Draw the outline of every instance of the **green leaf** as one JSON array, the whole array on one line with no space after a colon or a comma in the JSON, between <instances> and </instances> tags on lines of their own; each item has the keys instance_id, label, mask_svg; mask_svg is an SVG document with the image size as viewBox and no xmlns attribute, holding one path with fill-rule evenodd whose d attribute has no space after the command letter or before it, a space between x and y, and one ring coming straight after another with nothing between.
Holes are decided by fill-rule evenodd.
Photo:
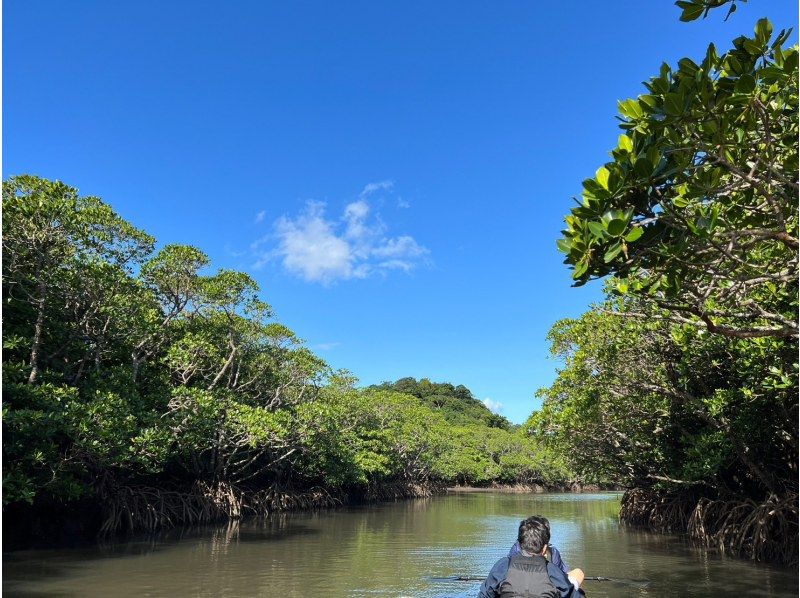
<instances>
[{"instance_id":1,"label":"green leaf","mask_svg":"<svg viewBox=\"0 0 800 598\"><path fill-rule=\"evenodd\" d=\"M607 263L611 262L622 250L622 243L618 241L610 246L608 250L604 253L604 262Z\"/></svg>"},{"instance_id":2,"label":"green leaf","mask_svg":"<svg viewBox=\"0 0 800 598\"><path fill-rule=\"evenodd\" d=\"M625 240L629 242L633 242L639 239L643 234L645 230L641 227L635 227L625 236Z\"/></svg>"},{"instance_id":3,"label":"green leaf","mask_svg":"<svg viewBox=\"0 0 800 598\"><path fill-rule=\"evenodd\" d=\"M707 49L705 60L708 64L708 66L713 66L717 61L719 57L714 44L710 43Z\"/></svg>"},{"instance_id":4,"label":"green leaf","mask_svg":"<svg viewBox=\"0 0 800 598\"><path fill-rule=\"evenodd\" d=\"M782 29L776 37L771 47L771 48L778 51L785 41L787 41L791 34L793 28L787 29L789 30Z\"/></svg>"},{"instance_id":5,"label":"green leaf","mask_svg":"<svg viewBox=\"0 0 800 598\"><path fill-rule=\"evenodd\" d=\"M575 265L575 268L572 275L572 279L579 279L588 269L588 263L582 260L582 261Z\"/></svg>"},{"instance_id":6,"label":"green leaf","mask_svg":"<svg viewBox=\"0 0 800 598\"><path fill-rule=\"evenodd\" d=\"M620 236L625 230L628 223L624 220L615 218L608 222L607 229L609 234L613 236Z\"/></svg>"},{"instance_id":7,"label":"green leaf","mask_svg":"<svg viewBox=\"0 0 800 598\"><path fill-rule=\"evenodd\" d=\"M593 197L599 199L604 199L610 197L608 190L603 188L595 179L585 179L583 182L584 192L584 196Z\"/></svg>"},{"instance_id":8,"label":"green leaf","mask_svg":"<svg viewBox=\"0 0 800 598\"><path fill-rule=\"evenodd\" d=\"M708 230L711 231L715 228L719 215L721 208L719 204L715 204L711 209L711 216L709 221Z\"/></svg>"},{"instance_id":9,"label":"green leaf","mask_svg":"<svg viewBox=\"0 0 800 598\"><path fill-rule=\"evenodd\" d=\"M754 77L749 74L745 74L740 77L736 84L735 88L736 92L743 93L750 93L755 90L756 86L756 82Z\"/></svg>"},{"instance_id":10,"label":"green leaf","mask_svg":"<svg viewBox=\"0 0 800 598\"><path fill-rule=\"evenodd\" d=\"M653 172L654 168L652 162L647 158L642 157L638 159L634 165L634 170L637 175L643 178L649 178Z\"/></svg>"},{"instance_id":11,"label":"green leaf","mask_svg":"<svg viewBox=\"0 0 800 598\"><path fill-rule=\"evenodd\" d=\"M755 27L755 33L758 40L765 43L769 40L772 34L773 30L773 26L771 22L766 18L760 18Z\"/></svg>"},{"instance_id":12,"label":"green leaf","mask_svg":"<svg viewBox=\"0 0 800 598\"><path fill-rule=\"evenodd\" d=\"M570 253L572 246L571 240L562 238L557 240L556 243L558 250L566 254Z\"/></svg>"},{"instance_id":13,"label":"green leaf","mask_svg":"<svg viewBox=\"0 0 800 598\"><path fill-rule=\"evenodd\" d=\"M600 222L593 221L588 222L588 227L591 233L595 238L599 239L603 239L605 236L605 230L603 226Z\"/></svg>"},{"instance_id":14,"label":"green leaf","mask_svg":"<svg viewBox=\"0 0 800 598\"><path fill-rule=\"evenodd\" d=\"M630 153L633 149L633 140L627 135L623 134L619 136L618 143L618 147Z\"/></svg>"},{"instance_id":15,"label":"green leaf","mask_svg":"<svg viewBox=\"0 0 800 598\"><path fill-rule=\"evenodd\" d=\"M609 188L608 184L609 178L609 171L604 167L600 167L596 172L596 180L604 189L608 190Z\"/></svg>"},{"instance_id":16,"label":"green leaf","mask_svg":"<svg viewBox=\"0 0 800 598\"><path fill-rule=\"evenodd\" d=\"M639 103L636 99L630 99L618 102L619 109L622 114L631 119L638 119L642 117L644 113Z\"/></svg>"},{"instance_id":17,"label":"green leaf","mask_svg":"<svg viewBox=\"0 0 800 598\"><path fill-rule=\"evenodd\" d=\"M728 54L726 61L725 67L727 71L732 74L737 75L741 74L743 69L741 64L735 56Z\"/></svg>"},{"instance_id":18,"label":"green leaf","mask_svg":"<svg viewBox=\"0 0 800 598\"><path fill-rule=\"evenodd\" d=\"M673 206L674 206L678 208L683 208L687 207L689 202L688 201L685 197L681 196L676 196L672 201Z\"/></svg>"},{"instance_id":19,"label":"green leaf","mask_svg":"<svg viewBox=\"0 0 800 598\"><path fill-rule=\"evenodd\" d=\"M667 114L673 116L679 116L683 114L684 110L684 105L683 98L680 94L674 93L666 93L664 100L664 109Z\"/></svg>"},{"instance_id":20,"label":"green leaf","mask_svg":"<svg viewBox=\"0 0 800 598\"><path fill-rule=\"evenodd\" d=\"M656 108L658 101L658 97L650 94L643 94L638 97L640 102L645 104L651 108Z\"/></svg>"},{"instance_id":21,"label":"green leaf","mask_svg":"<svg viewBox=\"0 0 800 598\"><path fill-rule=\"evenodd\" d=\"M688 58L683 58L678 61L679 67L679 71L690 76L694 76L695 73L699 70L699 66L690 59Z\"/></svg>"},{"instance_id":22,"label":"green leaf","mask_svg":"<svg viewBox=\"0 0 800 598\"><path fill-rule=\"evenodd\" d=\"M670 85L668 80L664 78L655 78L651 80L652 90L662 95L668 92ZM649 100L647 100L648 105L651 105Z\"/></svg>"},{"instance_id":23,"label":"green leaf","mask_svg":"<svg viewBox=\"0 0 800 598\"><path fill-rule=\"evenodd\" d=\"M794 50L786 53L786 55L783 67L784 72L790 74L798 69L798 61L799 55L797 51Z\"/></svg>"},{"instance_id":24,"label":"green leaf","mask_svg":"<svg viewBox=\"0 0 800 598\"><path fill-rule=\"evenodd\" d=\"M690 22L696 20L702 15L704 8L702 4L697 4L686 1L680 0L674 3L682 9L682 13L679 19L683 22Z\"/></svg>"},{"instance_id":25,"label":"green leaf","mask_svg":"<svg viewBox=\"0 0 800 598\"><path fill-rule=\"evenodd\" d=\"M762 54L765 50L765 46L753 40L745 39L743 43L745 50L750 54L754 56L758 56Z\"/></svg>"}]
</instances>

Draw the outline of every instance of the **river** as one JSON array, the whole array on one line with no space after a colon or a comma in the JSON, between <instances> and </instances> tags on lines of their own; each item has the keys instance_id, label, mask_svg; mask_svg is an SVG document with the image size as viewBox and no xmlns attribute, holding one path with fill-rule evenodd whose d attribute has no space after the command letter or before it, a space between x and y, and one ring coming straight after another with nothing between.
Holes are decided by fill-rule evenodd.
<instances>
[{"instance_id":1,"label":"river","mask_svg":"<svg viewBox=\"0 0 800 598\"><path fill-rule=\"evenodd\" d=\"M399 596L428 597L475 596L480 583L435 579L460 575L485 575L495 561L509 551L520 519L535 513L551 519L552 541L570 566L583 568L587 575L649 580L646 585L590 581L584 583L589 597L714 596L798 596L797 569L784 570L719 556L694 547L679 538L626 529L618 525L619 494L513 494L466 492L431 498L312 513L285 514L264 522L234 523L211 528L167 531L154 537L67 549L19 551L3 555L3 592L4 596L203 597L274 596L278 597Z\"/></svg>"}]
</instances>

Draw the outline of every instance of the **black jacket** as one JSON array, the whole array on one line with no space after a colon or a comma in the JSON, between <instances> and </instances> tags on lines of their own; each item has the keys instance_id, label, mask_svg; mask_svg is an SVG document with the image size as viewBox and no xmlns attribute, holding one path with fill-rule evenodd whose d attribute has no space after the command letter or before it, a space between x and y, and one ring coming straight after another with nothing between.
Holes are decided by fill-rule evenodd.
<instances>
[{"instance_id":1,"label":"black jacket","mask_svg":"<svg viewBox=\"0 0 800 598\"><path fill-rule=\"evenodd\" d=\"M511 557L503 557L495 564L480 589L479 598L575 598L582 595L582 591L576 589L564 573L555 565L549 562L542 556L525 556L521 554L517 554Z\"/></svg>"}]
</instances>

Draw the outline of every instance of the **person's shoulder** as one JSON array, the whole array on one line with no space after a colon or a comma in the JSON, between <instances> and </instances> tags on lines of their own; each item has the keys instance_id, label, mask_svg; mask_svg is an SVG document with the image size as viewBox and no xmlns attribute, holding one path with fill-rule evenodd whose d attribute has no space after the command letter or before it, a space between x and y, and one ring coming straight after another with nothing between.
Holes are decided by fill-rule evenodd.
<instances>
[{"instance_id":1,"label":"person's shoulder","mask_svg":"<svg viewBox=\"0 0 800 598\"><path fill-rule=\"evenodd\" d=\"M508 570L511 557L509 556L504 556L498 559L491 569L491 573L497 576L504 576Z\"/></svg>"},{"instance_id":2,"label":"person's shoulder","mask_svg":"<svg viewBox=\"0 0 800 598\"><path fill-rule=\"evenodd\" d=\"M506 556L501 558L494 564L489 573L482 586L481 592L480 596L491 596L491 593L485 593L491 590L496 591L499 586L508 574L510 558Z\"/></svg>"},{"instance_id":3,"label":"person's shoulder","mask_svg":"<svg viewBox=\"0 0 800 598\"><path fill-rule=\"evenodd\" d=\"M563 570L566 570L566 566L563 560L563 558L559 551L556 547L551 545L549 548L550 552L550 561L559 567Z\"/></svg>"},{"instance_id":4,"label":"person's shoulder","mask_svg":"<svg viewBox=\"0 0 800 598\"><path fill-rule=\"evenodd\" d=\"M512 557L509 554L498 559L493 567L493 568L501 566L508 567L509 564Z\"/></svg>"}]
</instances>

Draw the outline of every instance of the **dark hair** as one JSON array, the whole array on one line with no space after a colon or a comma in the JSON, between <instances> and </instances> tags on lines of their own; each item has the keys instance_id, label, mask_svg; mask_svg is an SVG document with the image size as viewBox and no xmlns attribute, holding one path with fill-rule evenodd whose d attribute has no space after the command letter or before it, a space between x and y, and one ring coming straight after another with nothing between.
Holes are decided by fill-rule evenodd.
<instances>
[{"instance_id":1,"label":"dark hair","mask_svg":"<svg viewBox=\"0 0 800 598\"><path fill-rule=\"evenodd\" d=\"M551 530L550 523L548 519L544 517L538 516L537 516L543 523L546 527L549 533Z\"/></svg>"},{"instance_id":2,"label":"dark hair","mask_svg":"<svg viewBox=\"0 0 800 598\"><path fill-rule=\"evenodd\" d=\"M539 554L550 539L550 534L549 521L541 517L533 516L524 520L520 523L518 535L518 541L521 549L527 553L532 554Z\"/></svg>"}]
</instances>

